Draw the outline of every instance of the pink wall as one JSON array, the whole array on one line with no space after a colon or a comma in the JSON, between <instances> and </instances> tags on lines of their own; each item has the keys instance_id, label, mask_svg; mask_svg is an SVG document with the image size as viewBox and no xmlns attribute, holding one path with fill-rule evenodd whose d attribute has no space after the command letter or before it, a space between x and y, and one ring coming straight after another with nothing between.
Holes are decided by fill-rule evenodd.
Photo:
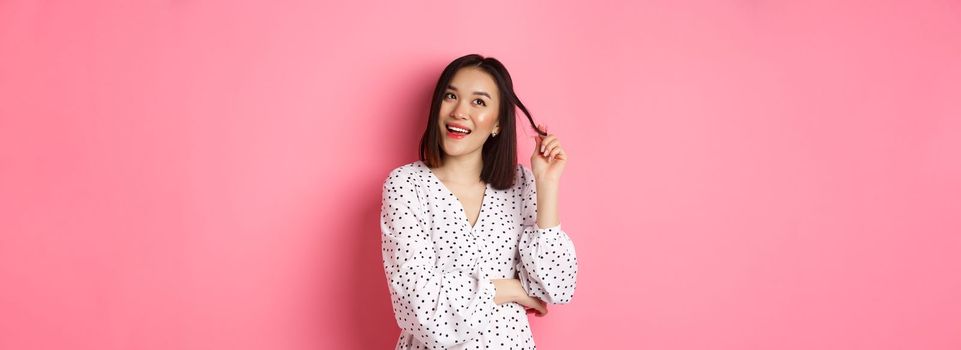
<instances>
[{"instance_id":1,"label":"pink wall","mask_svg":"<svg viewBox=\"0 0 961 350\"><path fill-rule=\"evenodd\" d=\"M532 318L536 341L543 349L817 349L961 349L961 4L957 1L657 1L598 6L584 2L484 1L401 1L377 3L300 1L2 1L0 6L0 349L387 349L398 335L380 262L378 218L381 182L392 167L413 161L432 85L443 66L458 55L475 52L500 58L512 71L519 94L535 115L561 137L571 158L562 187L561 220L577 244L582 271L573 304L555 306L548 318ZM532 145L523 130L521 159L527 163Z\"/></svg>"}]
</instances>

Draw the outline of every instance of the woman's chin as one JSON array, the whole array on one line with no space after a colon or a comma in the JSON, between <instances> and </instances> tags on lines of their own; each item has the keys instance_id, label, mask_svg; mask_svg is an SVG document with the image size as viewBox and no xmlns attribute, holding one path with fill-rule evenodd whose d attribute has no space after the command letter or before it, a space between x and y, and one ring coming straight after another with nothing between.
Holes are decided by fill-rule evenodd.
<instances>
[{"instance_id":1,"label":"woman's chin","mask_svg":"<svg viewBox=\"0 0 961 350\"><path fill-rule=\"evenodd\" d=\"M476 150L467 149L466 147L445 147L444 152L449 156L456 157L466 155L471 153Z\"/></svg>"}]
</instances>

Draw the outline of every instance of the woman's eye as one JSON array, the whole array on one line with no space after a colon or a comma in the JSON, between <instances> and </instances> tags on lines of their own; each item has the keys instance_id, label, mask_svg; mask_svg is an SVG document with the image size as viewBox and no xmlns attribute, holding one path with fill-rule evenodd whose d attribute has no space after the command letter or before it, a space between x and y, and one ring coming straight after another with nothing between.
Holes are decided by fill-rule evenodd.
<instances>
[{"instance_id":1,"label":"woman's eye","mask_svg":"<svg viewBox=\"0 0 961 350\"><path fill-rule=\"evenodd\" d=\"M479 105L484 106L486 106L486 103L481 99L477 99L473 100Z\"/></svg>"},{"instance_id":2,"label":"woman's eye","mask_svg":"<svg viewBox=\"0 0 961 350\"><path fill-rule=\"evenodd\" d=\"M449 92L445 94L445 98L448 99L453 99L456 97L451 93Z\"/></svg>"}]
</instances>

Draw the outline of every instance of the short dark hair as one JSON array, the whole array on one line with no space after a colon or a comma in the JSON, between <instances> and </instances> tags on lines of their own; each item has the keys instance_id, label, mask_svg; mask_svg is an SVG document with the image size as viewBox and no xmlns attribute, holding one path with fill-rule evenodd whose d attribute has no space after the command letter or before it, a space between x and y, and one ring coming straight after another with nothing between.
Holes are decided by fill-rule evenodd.
<instances>
[{"instance_id":1,"label":"short dark hair","mask_svg":"<svg viewBox=\"0 0 961 350\"><path fill-rule=\"evenodd\" d=\"M527 117L535 131L542 136L547 136L546 132L538 128L527 109L515 94L509 73L502 63L493 57L484 57L478 54L469 54L453 60L441 73L433 94L426 127L420 144L420 159L430 168L442 166L446 156L442 148L441 132L438 121L440 105L450 81L459 69L467 67L478 67L490 75L498 87L500 104L498 115L500 129L497 137L491 137L486 140L482 148L483 167L480 176L483 181L490 184L496 189L507 189L513 187L517 166L517 140L515 126L515 107L519 108Z\"/></svg>"}]
</instances>

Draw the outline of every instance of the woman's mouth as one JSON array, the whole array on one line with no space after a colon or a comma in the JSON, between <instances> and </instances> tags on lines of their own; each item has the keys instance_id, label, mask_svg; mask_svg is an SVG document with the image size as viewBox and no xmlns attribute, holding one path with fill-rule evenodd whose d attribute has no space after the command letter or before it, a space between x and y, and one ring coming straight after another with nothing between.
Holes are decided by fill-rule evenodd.
<instances>
[{"instance_id":1,"label":"woman's mouth","mask_svg":"<svg viewBox=\"0 0 961 350\"><path fill-rule=\"evenodd\" d=\"M454 139L464 139L467 135L471 133L471 130L464 128L448 125L446 125L447 132L447 136Z\"/></svg>"}]
</instances>

